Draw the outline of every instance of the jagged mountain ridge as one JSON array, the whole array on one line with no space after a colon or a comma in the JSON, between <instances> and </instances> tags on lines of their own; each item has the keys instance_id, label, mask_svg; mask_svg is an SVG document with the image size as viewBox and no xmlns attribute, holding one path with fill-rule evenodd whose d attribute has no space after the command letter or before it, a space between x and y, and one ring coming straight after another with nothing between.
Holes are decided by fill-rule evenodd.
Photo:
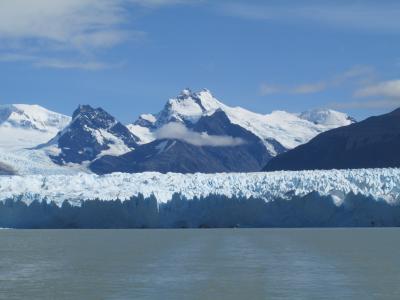
<instances>
[{"instance_id":1,"label":"jagged mountain ridge","mask_svg":"<svg viewBox=\"0 0 400 300\"><path fill-rule=\"evenodd\" d=\"M61 123L50 128L56 128L50 138L40 126L29 126L29 122L23 123L23 130L37 132L41 138L31 139L41 143L33 156L26 152L12 154L13 160L22 166L32 157L39 157L43 166L35 166L35 173L48 167L53 162L59 165L78 166L80 170L87 167L97 172L106 173L113 171L123 171L134 172L150 170L165 172L171 171L180 172L213 172L258 171L273 157L311 139L320 132L353 122L347 115L329 110L317 110L310 113L295 114L279 111L266 115L258 114L239 107L229 107L215 98L210 91L205 89L195 93L186 88L178 97L170 99L158 114L143 114L136 122L124 126L101 108L95 109L89 106L81 106L74 112L72 119L63 115ZM0 158L0 162L7 160L10 156L5 153ZM18 169L26 172L29 168L25 166ZM52 168L51 173L57 172L57 168ZM19 161L18 154L23 156ZM48 162L45 157L51 157ZM174 124L181 124L177 128Z\"/></svg>"},{"instance_id":2,"label":"jagged mountain ridge","mask_svg":"<svg viewBox=\"0 0 400 300\"><path fill-rule=\"evenodd\" d=\"M121 155L134 149L137 145L137 138L122 124L101 108L93 108L88 105L80 105L74 112L70 124L57 134L58 135L44 145L38 147L43 148L50 152L50 156L54 162L58 164L73 163L81 163L87 161L91 161L102 155L110 154L113 155Z\"/></svg>"},{"instance_id":3,"label":"jagged mountain ridge","mask_svg":"<svg viewBox=\"0 0 400 300\"><path fill-rule=\"evenodd\" d=\"M283 111L275 111L266 115L255 113L240 107L231 107L224 104L214 97L209 90L204 89L199 92L193 92L189 89L185 89L175 98L169 99L163 109L158 114L152 115L141 115L137 121L133 124L128 125L131 131L140 138L144 138L147 142L155 139L155 137L151 138L151 133L170 122L180 122L190 127L194 124L202 117L211 115L218 110L224 111L231 123L238 125L251 132L259 138L264 144L270 155L274 156L281 153L280 149L275 149L276 142L281 145L287 150L295 147L308 141L321 132L337 127L352 124L354 120L345 114L331 110L323 109L306 112L299 114L290 113Z\"/></svg>"},{"instance_id":4,"label":"jagged mountain ridge","mask_svg":"<svg viewBox=\"0 0 400 300\"><path fill-rule=\"evenodd\" d=\"M248 172L261 170L266 162L278 154L282 153L295 146L308 140L320 132L342 125L350 124L354 121L343 113L330 110L317 110L307 113L295 114L279 111L266 115L257 114L239 107L233 108L226 105L218 100L207 90L194 93L185 88L178 97L170 99L159 113L155 115L141 115L135 123L127 127L138 136L148 141L133 151L118 157L112 156L104 156L95 161L90 165L90 169L97 173L118 172L138 172L147 171L191 173L198 172L210 173L217 172ZM226 140L232 138L244 141L240 145L226 144ZM181 128L171 128L170 124L181 124ZM202 133L208 142L202 143L203 138ZM225 141L223 145L219 144L220 139ZM169 133L164 134L167 128Z\"/></svg>"},{"instance_id":5,"label":"jagged mountain ridge","mask_svg":"<svg viewBox=\"0 0 400 300\"><path fill-rule=\"evenodd\" d=\"M186 137L162 139L155 140L119 157L111 156L105 156L95 161L90 165L90 169L96 173L125 172L130 173L148 171L190 173L200 172L204 173L225 172L241 172L258 171L271 157L260 139L252 133L235 124L231 124L224 111L217 111L210 116L201 117L197 122L190 127L190 134L196 134L196 141L188 141Z\"/></svg>"},{"instance_id":6,"label":"jagged mountain ridge","mask_svg":"<svg viewBox=\"0 0 400 300\"><path fill-rule=\"evenodd\" d=\"M330 130L320 134L314 138L309 142L276 157L269 161L265 168L266 171L287 170L337 169L364 168L377 168L400 167L400 122L400 108L390 113L369 118L365 120L351 125Z\"/></svg>"}]
</instances>

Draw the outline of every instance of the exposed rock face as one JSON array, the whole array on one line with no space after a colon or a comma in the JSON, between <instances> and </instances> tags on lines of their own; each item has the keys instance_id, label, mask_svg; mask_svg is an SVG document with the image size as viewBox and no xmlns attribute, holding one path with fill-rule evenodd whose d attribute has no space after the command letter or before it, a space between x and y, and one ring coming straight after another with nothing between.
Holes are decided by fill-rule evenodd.
<instances>
[{"instance_id":1,"label":"exposed rock face","mask_svg":"<svg viewBox=\"0 0 400 300\"><path fill-rule=\"evenodd\" d=\"M130 151L137 146L136 137L122 124L101 108L93 108L88 105L81 105L74 111L71 122L64 130L60 131L56 137L43 147L53 147L52 151L57 153L51 156L54 162L59 164L70 163L81 163L85 161L91 161L100 156L108 154L115 155L120 155Z\"/></svg>"},{"instance_id":2,"label":"exposed rock face","mask_svg":"<svg viewBox=\"0 0 400 300\"><path fill-rule=\"evenodd\" d=\"M90 166L91 170L101 174L119 171L120 172L137 172L148 171L169 172L190 173L201 172L205 173L224 172L240 172L259 171L265 163L271 158L266 151L262 142L258 137L239 126L231 123L223 111L218 111L210 116L202 117L190 130L194 133L202 133L206 132L208 136L212 136L213 140L218 142L218 137L226 138L228 136L240 142L234 145L218 146L207 144L194 144L183 139L162 139L140 146L133 151L118 157L109 156L105 156L93 162Z\"/></svg>"},{"instance_id":3,"label":"exposed rock face","mask_svg":"<svg viewBox=\"0 0 400 300\"><path fill-rule=\"evenodd\" d=\"M400 167L400 108L390 113L369 118L361 122L331 130L320 134L309 142L285 153L278 156L269 161L265 168L266 171L285 170L339 169L362 168L377 168Z\"/></svg>"}]
</instances>

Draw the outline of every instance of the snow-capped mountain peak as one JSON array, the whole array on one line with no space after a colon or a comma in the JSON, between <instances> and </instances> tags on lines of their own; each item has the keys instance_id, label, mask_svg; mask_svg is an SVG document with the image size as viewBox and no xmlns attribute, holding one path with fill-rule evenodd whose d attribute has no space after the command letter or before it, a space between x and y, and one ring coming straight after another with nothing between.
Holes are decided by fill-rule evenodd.
<instances>
[{"instance_id":1,"label":"snow-capped mountain peak","mask_svg":"<svg viewBox=\"0 0 400 300\"><path fill-rule=\"evenodd\" d=\"M0 125L3 127L8 127L29 129L43 131L47 131L57 129L59 130L65 127L69 122L71 118L67 116L57 113L48 110L38 105L16 104L10 105L0 105Z\"/></svg>"},{"instance_id":2,"label":"snow-capped mountain peak","mask_svg":"<svg viewBox=\"0 0 400 300\"><path fill-rule=\"evenodd\" d=\"M126 158L130 159L130 170L154 170L171 171L173 167L182 172L215 171L259 171L273 157L308 141L323 131L352 123L354 120L342 113L330 110L315 110L298 114L281 111L275 111L269 114L255 113L240 107L231 107L221 102L207 89L195 92L185 88L179 95L168 100L163 109L157 114L142 114L134 124L125 126L101 108L94 108L88 105L81 105L74 111L72 118L45 109L37 105L26 105L20 104L0 106L0 164L12 161L17 173L26 173L28 169L39 173L46 169L49 173L60 172L63 167L52 164L71 166L71 170L77 168L91 168L92 164L102 160L105 167L104 172L108 172L111 166L116 167L115 171L128 170ZM173 148L168 151L161 151L161 145L176 141ZM167 136L159 133L164 129L168 131ZM148 153L154 153L154 157L150 159ZM203 170L202 166L213 166ZM239 144L230 141L241 140ZM172 123L180 123L167 128Z\"/></svg>"},{"instance_id":3,"label":"snow-capped mountain peak","mask_svg":"<svg viewBox=\"0 0 400 300\"><path fill-rule=\"evenodd\" d=\"M70 122L71 117L48 110L38 105L16 104L11 104L9 105L0 105L0 147L16 149L33 147L37 145L45 142L54 136Z\"/></svg>"},{"instance_id":4,"label":"snow-capped mountain peak","mask_svg":"<svg viewBox=\"0 0 400 300\"><path fill-rule=\"evenodd\" d=\"M209 116L219 111L223 111L226 115L231 123L238 125L257 136L264 144L270 154L274 156L280 152L276 150L273 141L276 141L286 149L291 149L301 144L305 143L318 134L324 131L353 123L354 119L343 113L332 110L321 109L309 111L299 114L282 111L274 111L269 114L261 114L250 111L241 107L231 107L219 101L209 90L205 89L198 92L193 92L189 89L185 89L176 97L168 100L162 111L155 115L150 115L157 120L155 122L153 118L151 123L144 121L140 118L134 125L128 125L129 129L142 140L149 141L154 140L155 137L151 138L151 134L158 129L170 122L177 122L185 124L189 126L194 126L202 117Z\"/></svg>"},{"instance_id":5,"label":"snow-capped mountain peak","mask_svg":"<svg viewBox=\"0 0 400 300\"><path fill-rule=\"evenodd\" d=\"M214 97L212 93L208 89L204 89L194 95L198 99L199 103L208 114L213 113L217 110L223 108L224 104L222 103Z\"/></svg>"},{"instance_id":6,"label":"snow-capped mountain peak","mask_svg":"<svg viewBox=\"0 0 400 300\"><path fill-rule=\"evenodd\" d=\"M356 122L354 118L351 117L344 113L329 109L315 109L303 112L298 116L301 118L309 121L315 124L335 128L335 127L349 125Z\"/></svg>"},{"instance_id":7,"label":"snow-capped mountain peak","mask_svg":"<svg viewBox=\"0 0 400 300\"><path fill-rule=\"evenodd\" d=\"M177 98L182 98L182 99L191 97L193 93L192 93L191 89L187 88L186 88L184 89L180 92L180 93Z\"/></svg>"},{"instance_id":8,"label":"snow-capped mountain peak","mask_svg":"<svg viewBox=\"0 0 400 300\"><path fill-rule=\"evenodd\" d=\"M72 122L76 122L78 120L84 124L88 127L107 129L113 126L118 123L116 119L101 108L94 108L89 105L80 105L73 113L72 118Z\"/></svg>"},{"instance_id":9,"label":"snow-capped mountain peak","mask_svg":"<svg viewBox=\"0 0 400 300\"><path fill-rule=\"evenodd\" d=\"M88 105L81 105L74 111L72 120L68 126L58 133L56 137L51 140L46 144L42 145L41 148L47 149L53 161L59 164L72 163L81 163L85 161L90 161L104 155L121 155L134 149L137 145L136 141L137 139L126 127L101 108L94 108Z\"/></svg>"},{"instance_id":10,"label":"snow-capped mountain peak","mask_svg":"<svg viewBox=\"0 0 400 300\"><path fill-rule=\"evenodd\" d=\"M211 114L224 105L214 97L209 90L204 89L199 92L193 92L189 89L185 89L175 98L169 99L164 108L157 116L156 127L160 127L171 121L175 122L192 123L196 123L200 117Z\"/></svg>"}]
</instances>

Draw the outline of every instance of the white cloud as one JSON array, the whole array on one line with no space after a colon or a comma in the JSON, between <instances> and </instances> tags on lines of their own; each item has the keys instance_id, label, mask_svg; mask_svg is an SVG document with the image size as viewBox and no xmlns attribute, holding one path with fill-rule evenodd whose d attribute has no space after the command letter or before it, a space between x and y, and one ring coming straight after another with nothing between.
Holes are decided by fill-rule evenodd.
<instances>
[{"instance_id":1,"label":"white cloud","mask_svg":"<svg viewBox=\"0 0 400 300\"><path fill-rule=\"evenodd\" d=\"M100 50L115 47L124 43L143 39L147 33L132 28L132 15L138 7L155 8L167 5L172 5L191 2L182 0L0 0L0 52L4 57L10 52L15 53L12 61L16 61L18 57L23 61L31 62L35 65L60 68L70 67L88 69L96 69L103 68L107 63L94 62Z\"/></svg>"},{"instance_id":2,"label":"white cloud","mask_svg":"<svg viewBox=\"0 0 400 300\"><path fill-rule=\"evenodd\" d=\"M354 83L358 84L362 83L369 82L375 77L375 73L374 69L368 66L355 66L347 70L342 73L325 80L311 83L300 85L292 89L291 92L295 94L308 94L320 92L325 90L329 88L338 87L350 83Z\"/></svg>"},{"instance_id":3,"label":"white cloud","mask_svg":"<svg viewBox=\"0 0 400 300\"><path fill-rule=\"evenodd\" d=\"M1 53L0 56L0 62L7 62L26 61L32 61L34 57L35 56L22 54L12 53Z\"/></svg>"},{"instance_id":4,"label":"white cloud","mask_svg":"<svg viewBox=\"0 0 400 300\"><path fill-rule=\"evenodd\" d=\"M94 60L76 60L56 58L48 58L40 56L9 53L0 53L0 62L29 62L35 67L41 68L44 67L59 69L76 69L89 70L93 71L97 70L113 68L121 66L121 64L114 64L106 63Z\"/></svg>"},{"instance_id":5,"label":"white cloud","mask_svg":"<svg viewBox=\"0 0 400 300\"><path fill-rule=\"evenodd\" d=\"M328 87L328 83L326 82L318 82L314 83L300 85L295 87L291 92L295 94L310 94L320 92L324 90Z\"/></svg>"},{"instance_id":6,"label":"white cloud","mask_svg":"<svg viewBox=\"0 0 400 300\"><path fill-rule=\"evenodd\" d=\"M264 83L260 84L260 95L266 95L276 93L301 94L312 94L316 93L321 92L330 88L338 87L348 83L357 84L369 82L375 77L375 72L373 68L366 66L355 66L342 73L332 77L325 80L318 81L309 83L301 84L294 86L284 86L272 85Z\"/></svg>"},{"instance_id":7,"label":"white cloud","mask_svg":"<svg viewBox=\"0 0 400 300\"><path fill-rule=\"evenodd\" d=\"M199 3L204 1L202 0L127 0L130 1L132 3L140 5L146 7L158 7L168 5L188 4L192 3L194 4Z\"/></svg>"},{"instance_id":8,"label":"white cloud","mask_svg":"<svg viewBox=\"0 0 400 300\"><path fill-rule=\"evenodd\" d=\"M277 93L281 91L281 88L278 86L265 83L262 83L260 86L260 94L264 96L266 95L273 94Z\"/></svg>"},{"instance_id":9,"label":"white cloud","mask_svg":"<svg viewBox=\"0 0 400 300\"><path fill-rule=\"evenodd\" d=\"M126 35L121 33L120 26L126 22L125 12L123 6L123 1L119 0L37 0L33 1L21 0L2 0L0 3L0 37L3 43L9 40L24 40L28 39L31 44L33 40L44 41L59 46L75 48L74 47L80 46L82 39L87 38L87 47L107 47L117 42L121 42Z\"/></svg>"},{"instance_id":10,"label":"white cloud","mask_svg":"<svg viewBox=\"0 0 400 300\"><path fill-rule=\"evenodd\" d=\"M201 133L192 131L186 128L183 124L177 123L169 123L160 128L156 133L156 139L177 139L188 143L193 145L200 146L210 146L219 147L236 146L244 144L246 142L240 138L236 138L228 136L223 136L209 135L206 133Z\"/></svg>"},{"instance_id":11,"label":"white cloud","mask_svg":"<svg viewBox=\"0 0 400 300\"><path fill-rule=\"evenodd\" d=\"M115 65L97 61L72 61L56 59L41 59L36 61L32 64L36 67L46 67L58 69L78 69L95 71L96 70L109 69L114 67L118 65L116 63Z\"/></svg>"},{"instance_id":12,"label":"white cloud","mask_svg":"<svg viewBox=\"0 0 400 300\"><path fill-rule=\"evenodd\" d=\"M363 87L364 88L359 89L355 92L355 96L360 97L380 96L400 98L400 79L398 79L394 80L386 81L371 85Z\"/></svg>"},{"instance_id":13,"label":"white cloud","mask_svg":"<svg viewBox=\"0 0 400 300\"><path fill-rule=\"evenodd\" d=\"M137 36L137 31L124 29L124 25L130 25L130 15L135 9L135 5L150 7L156 7L181 3L189 3L194 1L164 0L33 0L1 0L0 5L0 38L3 42L8 39L38 39L54 43L60 46L75 47L83 46L96 48L113 46L130 38L131 34Z\"/></svg>"},{"instance_id":14,"label":"white cloud","mask_svg":"<svg viewBox=\"0 0 400 300\"><path fill-rule=\"evenodd\" d=\"M305 23L316 23L328 26L341 28L361 30L392 32L398 32L400 29L400 23L398 17L400 14L400 4L395 2L384 4L376 2L358 1L337 1L333 4L326 1L298 1L298 3L291 1L286 3L282 1L282 3L276 4L254 4L241 2L231 3L227 2L219 5L219 11L226 15L252 20L269 21L277 21L295 24L300 22Z\"/></svg>"},{"instance_id":15,"label":"white cloud","mask_svg":"<svg viewBox=\"0 0 400 300\"><path fill-rule=\"evenodd\" d=\"M351 101L343 102L335 102L328 105L330 108L337 109L393 109L399 107L400 107L400 99L377 99L375 100Z\"/></svg>"},{"instance_id":16,"label":"white cloud","mask_svg":"<svg viewBox=\"0 0 400 300\"><path fill-rule=\"evenodd\" d=\"M400 79L396 79L365 85L358 89L354 93L354 97L359 98L366 98L364 99L359 99L354 101L339 103L333 103L332 106L333 108L352 109L389 109L396 108L400 106ZM375 97L377 99L370 99Z\"/></svg>"}]
</instances>

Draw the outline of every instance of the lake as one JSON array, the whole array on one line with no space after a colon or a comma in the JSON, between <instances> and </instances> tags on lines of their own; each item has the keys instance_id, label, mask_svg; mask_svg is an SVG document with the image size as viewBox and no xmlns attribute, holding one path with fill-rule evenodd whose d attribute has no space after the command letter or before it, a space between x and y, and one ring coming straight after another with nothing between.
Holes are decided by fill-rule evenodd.
<instances>
[{"instance_id":1,"label":"lake","mask_svg":"<svg viewBox=\"0 0 400 300\"><path fill-rule=\"evenodd\" d=\"M365 229L202 229L138 230L0 230L0 299L11 299L400 299L400 228L369 228Z\"/></svg>"}]
</instances>

